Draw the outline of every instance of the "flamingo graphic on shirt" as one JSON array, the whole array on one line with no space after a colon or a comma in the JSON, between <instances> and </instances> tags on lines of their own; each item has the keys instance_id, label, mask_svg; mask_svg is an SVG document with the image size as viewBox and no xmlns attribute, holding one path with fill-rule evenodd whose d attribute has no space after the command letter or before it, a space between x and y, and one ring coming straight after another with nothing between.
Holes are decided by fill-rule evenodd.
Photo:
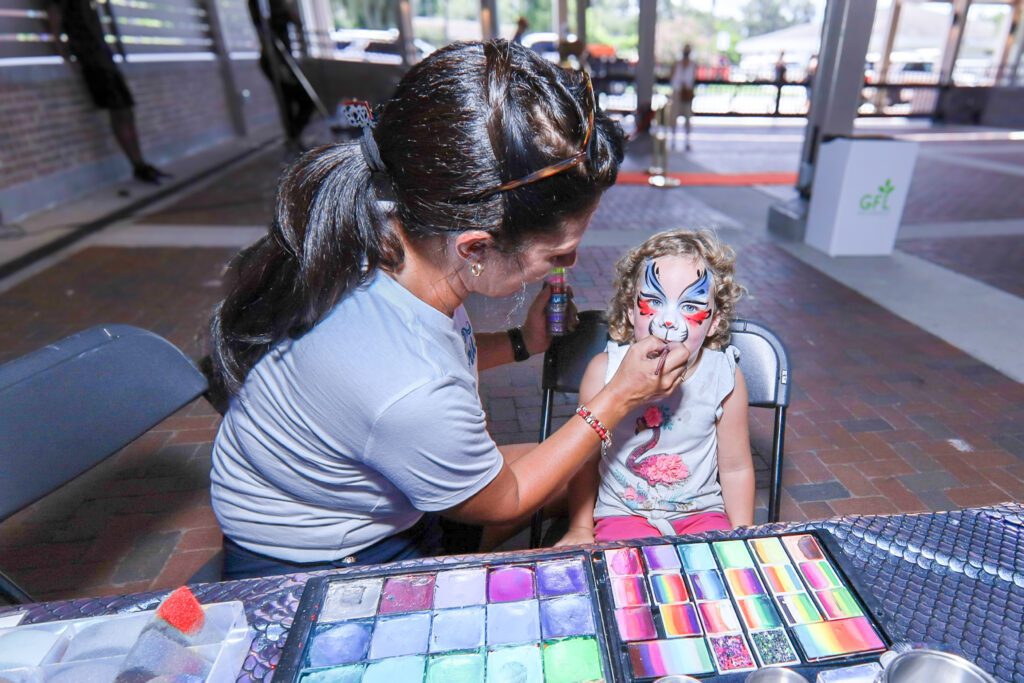
<instances>
[{"instance_id":1,"label":"flamingo graphic on shirt","mask_svg":"<svg viewBox=\"0 0 1024 683\"><path fill-rule=\"evenodd\" d=\"M663 425L664 415L658 406L650 406L636 422L636 435L647 429L651 429L652 437L632 450L625 461L626 468L635 475L652 487L661 486L672 486L686 480L690 474L681 454L658 453L646 455L657 446Z\"/></svg>"}]
</instances>

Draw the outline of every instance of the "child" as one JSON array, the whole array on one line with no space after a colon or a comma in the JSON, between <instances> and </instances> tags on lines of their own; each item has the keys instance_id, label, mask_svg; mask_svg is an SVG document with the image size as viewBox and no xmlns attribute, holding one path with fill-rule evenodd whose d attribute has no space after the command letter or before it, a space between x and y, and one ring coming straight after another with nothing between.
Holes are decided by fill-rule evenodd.
<instances>
[{"instance_id":1,"label":"child","mask_svg":"<svg viewBox=\"0 0 1024 683\"><path fill-rule=\"evenodd\" d=\"M569 485L570 529L557 545L581 544L647 536L691 533L753 524L755 479L748 437L747 394L735 347L726 347L736 302L743 290L734 280L734 253L709 232L668 231L653 236L618 261L614 295L608 314L611 339L605 352L592 359L581 382L580 399L584 405L613 376L630 343L654 334L670 345L684 345L691 354L678 389L667 398L637 410L612 431L612 446L586 464Z\"/></svg>"}]
</instances>

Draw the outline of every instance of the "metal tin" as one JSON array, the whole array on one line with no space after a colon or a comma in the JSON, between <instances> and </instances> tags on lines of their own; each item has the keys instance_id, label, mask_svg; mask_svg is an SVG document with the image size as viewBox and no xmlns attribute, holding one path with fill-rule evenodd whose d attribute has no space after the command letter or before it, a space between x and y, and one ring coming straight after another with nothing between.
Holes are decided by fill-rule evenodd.
<instances>
[{"instance_id":1,"label":"metal tin","mask_svg":"<svg viewBox=\"0 0 1024 683\"><path fill-rule=\"evenodd\" d=\"M745 679L746 683L808 683L807 679L798 673L790 669L779 667L766 667L753 672Z\"/></svg>"},{"instance_id":2,"label":"metal tin","mask_svg":"<svg viewBox=\"0 0 1024 683\"><path fill-rule=\"evenodd\" d=\"M933 650L909 650L894 657L877 680L881 683L962 683L996 683L995 678L971 662L955 654Z\"/></svg>"}]
</instances>

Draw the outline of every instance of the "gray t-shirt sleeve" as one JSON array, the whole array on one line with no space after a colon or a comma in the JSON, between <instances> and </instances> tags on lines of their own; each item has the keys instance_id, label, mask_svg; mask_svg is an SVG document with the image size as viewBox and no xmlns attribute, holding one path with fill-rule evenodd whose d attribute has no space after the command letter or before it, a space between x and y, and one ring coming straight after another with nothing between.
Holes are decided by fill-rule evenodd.
<instances>
[{"instance_id":1,"label":"gray t-shirt sleeve","mask_svg":"<svg viewBox=\"0 0 1024 683\"><path fill-rule=\"evenodd\" d=\"M364 464L380 472L405 494L415 508L425 512L445 510L465 501L482 489L496 477L503 465L502 455L487 431L485 416L475 391L452 378L439 378L417 386L388 405L375 420L362 459Z\"/></svg>"}]
</instances>

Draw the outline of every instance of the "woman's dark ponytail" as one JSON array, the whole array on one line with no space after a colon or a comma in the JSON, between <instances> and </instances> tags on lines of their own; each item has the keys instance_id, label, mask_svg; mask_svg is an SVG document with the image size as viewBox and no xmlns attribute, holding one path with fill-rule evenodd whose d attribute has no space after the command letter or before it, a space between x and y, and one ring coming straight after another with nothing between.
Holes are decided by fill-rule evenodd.
<instances>
[{"instance_id":1,"label":"woman's dark ponytail","mask_svg":"<svg viewBox=\"0 0 1024 683\"><path fill-rule=\"evenodd\" d=\"M282 339L301 336L326 315L348 289L364 280L376 267L395 268L403 259L400 240L392 231L390 205L379 197L378 185L368 167L357 141L333 145L309 152L285 173L279 184L275 219L267 235L237 255L228 270L228 296L216 307L211 323L212 344L212 396L235 394L254 364Z\"/></svg>"},{"instance_id":2,"label":"woman's dark ponytail","mask_svg":"<svg viewBox=\"0 0 1024 683\"><path fill-rule=\"evenodd\" d=\"M471 229L488 230L499 248L513 253L535 236L559 230L565 221L593 208L603 191L613 183L623 155L623 137L620 128L598 109L585 160L566 172L503 193L488 190L580 153L590 109L583 77L550 64L528 49L502 40L485 43L456 43L435 52L409 70L383 108L370 139L326 146L308 153L280 180L274 223L267 236L237 256L228 270L228 293L212 317L211 399L225 398L237 391L254 365L282 339L299 337L319 322L349 289L366 279L378 268L395 271L403 264L403 242L416 243Z\"/></svg>"}]
</instances>

